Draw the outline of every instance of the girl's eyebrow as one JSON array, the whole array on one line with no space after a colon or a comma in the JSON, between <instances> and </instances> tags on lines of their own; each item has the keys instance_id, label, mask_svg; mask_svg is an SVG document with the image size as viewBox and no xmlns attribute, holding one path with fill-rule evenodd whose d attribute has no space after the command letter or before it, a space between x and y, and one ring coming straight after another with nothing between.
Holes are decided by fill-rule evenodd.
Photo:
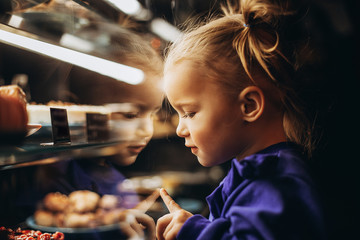
<instances>
[{"instance_id":1,"label":"girl's eyebrow","mask_svg":"<svg viewBox=\"0 0 360 240\"><path fill-rule=\"evenodd\" d=\"M162 107L160 106L162 105L156 105L150 106L143 104L136 104L136 108L140 110L141 111L150 111L148 110L155 112L156 112L160 111Z\"/></svg>"},{"instance_id":2,"label":"girl's eyebrow","mask_svg":"<svg viewBox=\"0 0 360 240\"><path fill-rule=\"evenodd\" d=\"M196 103L192 102L188 101L190 102L185 101L183 102L176 102L174 105L177 107L192 107L196 106Z\"/></svg>"}]
</instances>

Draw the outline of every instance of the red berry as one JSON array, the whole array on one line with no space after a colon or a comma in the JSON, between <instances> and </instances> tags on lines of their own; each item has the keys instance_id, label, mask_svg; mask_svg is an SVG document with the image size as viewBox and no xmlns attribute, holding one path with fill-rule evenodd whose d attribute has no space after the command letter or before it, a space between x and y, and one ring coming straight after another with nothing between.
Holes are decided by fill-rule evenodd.
<instances>
[{"instance_id":1,"label":"red berry","mask_svg":"<svg viewBox=\"0 0 360 240\"><path fill-rule=\"evenodd\" d=\"M64 234L61 232L56 232L51 236L55 239L53 240L64 240Z\"/></svg>"},{"instance_id":2,"label":"red berry","mask_svg":"<svg viewBox=\"0 0 360 240\"><path fill-rule=\"evenodd\" d=\"M47 233L43 233L45 234L41 234L38 239L41 240L51 240L51 234Z\"/></svg>"}]
</instances>

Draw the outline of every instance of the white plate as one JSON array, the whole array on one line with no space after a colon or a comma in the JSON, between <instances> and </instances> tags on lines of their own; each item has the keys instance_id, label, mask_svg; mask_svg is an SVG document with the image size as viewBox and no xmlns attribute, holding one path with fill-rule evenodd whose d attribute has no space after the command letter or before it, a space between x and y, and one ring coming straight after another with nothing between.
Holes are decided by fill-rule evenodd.
<instances>
[{"instance_id":1,"label":"white plate","mask_svg":"<svg viewBox=\"0 0 360 240\"><path fill-rule=\"evenodd\" d=\"M27 126L27 130L26 137L27 137L33 134L39 130L42 126L41 124L28 124Z\"/></svg>"}]
</instances>

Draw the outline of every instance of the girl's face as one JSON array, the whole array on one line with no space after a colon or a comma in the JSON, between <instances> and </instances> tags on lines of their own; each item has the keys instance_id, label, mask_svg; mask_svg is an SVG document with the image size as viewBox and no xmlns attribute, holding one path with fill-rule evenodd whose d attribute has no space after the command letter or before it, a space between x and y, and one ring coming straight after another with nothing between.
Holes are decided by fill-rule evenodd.
<instances>
[{"instance_id":1,"label":"girl's face","mask_svg":"<svg viewBox=\"0 0 360 240\"><path fill-rule=\"evenodd\" d=\"M120 154L116 161L117 164L122 165L129 165L134 163L139 153L146 147L153 135L154 130L153 125L154 116L161 106L163 93L161 91L157 91L152 102L149 98L143 99L145 96L150 97L146 93L143 97L139 97L136 102L109 104L112 112L111 116L110 125L112 130L111 135L112 138L123 142L120 147Z\"/></svg>"},{"instance_id":2,"label":"girl's face","mask_svg":"<svg viewBox=\"0 0 360 240\"><path fill-rule=\"evenodd\" d=\"M110 127L111 125L111 138L122 141L123 143L120 150L121 152L121 159L117 159L119 160L118 164L124 165L128 165L133 163L136 159L138 155L145 147L150 140L153 134L153 117L156 110L146 110L141 108L141 107L131 103L122 103L118 104L112 104L112 107L117 109L111 114Z\"/></svg>"},{"instance_id":3,"label":"girl's face","mask_svg":"<svg viewBox=\"0 0 360 240\"><path fill-rule=\"evenodd\" d=\"M165 92L170 103L179 115L179 123L177 129L177 134L181 137L185 138L185 145L190 148L192 152L203 166L213 166L224 162L234 157L243 151L246 146L246 127L242 118L240 107L236 100L231 101L221 90L219 86L209 81L205 76L200 74L200 70L192 67L190 62L186 61L173 66L166 72L164 77L165 83Z\"/></svg>"}]
</instances>

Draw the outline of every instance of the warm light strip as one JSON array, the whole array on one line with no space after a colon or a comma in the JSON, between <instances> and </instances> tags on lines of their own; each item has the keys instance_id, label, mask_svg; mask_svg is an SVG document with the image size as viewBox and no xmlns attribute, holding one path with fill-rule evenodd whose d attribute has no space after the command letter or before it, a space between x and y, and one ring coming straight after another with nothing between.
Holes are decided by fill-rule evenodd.
<instances>
[{"instance_id":1,"label":"warm light strip","mask_svg":"<svg viewBox=\"0 0 360 240\"><path fill-rule=\"evenodd\" d=\"M151 21L150 26L151 31L159 36L163 39L167 41L173 42L182 35L182 32L174 26L165 20L164 19L156 18Z\"/></svg>"},{"instance_id":2,"label":"warm light strip","mask_svg":"<svg viewBox=\"0 0 360 240\"><path fill-rule=\"evenodd\" d=\"M141 83L144 79L144 73L139 69L131 67L114 62L104 59L79 52L69 49L44 42L34 39L9 32L0 29L0 42L1 42L20 48L41 54L84 68L129 84L135 85Z\"/></svg>"},{"instance_id":3,"label":"warm light strip","mask_svg":"<svg viewBox=\"0 0 360 240\"><path fill-rule=\"evenodd\" d=\"M106 0L109 4L128 15L129 15L138 20L145 21L147 21L151 19L152 15L152 13L141 5L138 0Z\"/></svg>"},{"instance_id":4,"label":"warm light strip","mask_svg":"<svg viewBox=\"0 0 360 240\"><path fill-rule=\"evenodd\" d=\"M141 7L140 3L136 0L126 0L128 1L122 0L107 0L119 9L125 13L130 15L134 15L139 12L140 12L141 8Z\"/></svg>"}]
</instances>

